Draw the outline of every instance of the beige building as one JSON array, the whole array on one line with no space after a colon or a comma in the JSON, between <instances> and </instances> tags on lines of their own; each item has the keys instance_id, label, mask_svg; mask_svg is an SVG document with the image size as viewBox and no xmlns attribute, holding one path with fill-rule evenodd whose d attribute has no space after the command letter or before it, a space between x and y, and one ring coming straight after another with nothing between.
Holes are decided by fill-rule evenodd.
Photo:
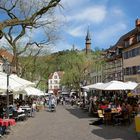
<instances>
[{"instance_id":1,"label":"beige building","mask_svg":"<svg viewBox=\"0 0 140 140\"><path fill-rule=\"evenodd\" d=\"M106 61L103 72L103 82L107 82L112 80L127 81L131 81L140 82L140 19L137 19L136 21L136 25L134 29L122 36L120 38L116 44L105 51L105 61Z\"/></svg>"},{"instance_id":2,"label":"beige building","mask_svg":"<svg viewBox=\"0 0 140 140\"><path fill-rule=\"evenodd\" d=\"M123 62L124 76L124 80L127 81L133 81L140 82L140 19L137 19L136 21L136 25L135 29L134 29L128 33L129 35L125 38L124 42L123 55Z\"/></svg>"}]
</instances>

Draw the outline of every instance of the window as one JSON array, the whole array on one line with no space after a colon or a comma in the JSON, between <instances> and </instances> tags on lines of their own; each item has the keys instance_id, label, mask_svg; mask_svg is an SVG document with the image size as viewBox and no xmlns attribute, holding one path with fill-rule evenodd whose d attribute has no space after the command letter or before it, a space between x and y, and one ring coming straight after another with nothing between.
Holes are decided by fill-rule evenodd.
<instances>
[{"instance_id":1,"label":"window","mask_svg":"<svg viewBox=\"0 0 140 140\"><path fill-rule=\"evenodd\" d=\"M140 66L137 66L137 73L140 73Z\"/></svg>"},{"instance_id":2,"label":"window","mask_svg":"<svg viewBox=\"0 0 140 140\"><path fill-rule=\"evenodd\" d=\"M54 80L54 83L57 84L59 82L56 80Z\"/></svg>"},{"instance_id":3,"label":"window","mask_svg":"<svg viewBox=\"0 0 140 140\"><path fill-rule=\"evenodd\" d=\"M126 68L125 71L125 75L129 75L129 68Z\"/></svg>"},{"instance_id":4,"label":"window","mask_svg":"<svg viewBox=\"0 0 140 140\"><path fill-rule=\"evenodd\" d=\"M127 41L129 40L125 41L125 47L128 47L129 45L129 41Z\"/></svg>"},{"instance_id":5,"label":"window","mask_svg":"<svg viewBox=\"0 0 140 140\"><path fill-rule=\"evenodd\" d=\"M128 52L124 52L124 59L128 59Z\"/></svg>"},{"instance_id":6,"label":"window","mask_svg":"<svg viewBox=\"0 0 140 140\"><path fill-rule=\"evenodd\" d=\"M51 85L52 84L52 80L50 80Z\"/></svg>"},{"instance_id":7,"label":"window","mask_svg":"<svg viewBox=\"0 0 140 140\"><path fill-rule=\"evenodd\" d=\"M134 74L138 73L137 72L137 67L135 66L132 67L133 73Z\"/></svg>"},{"instance_id":8,"label":"window","mask_svg":"<svg viewBox=\"0 0 140 140\"><path fill-rule=\"evenodd\" d=\"M139 42L140 40L140 34L138 34L137 37L137 42Z\"/></svg>"},{"instance_id":9,"label":"window","mask_svg":"<svg viewBox=\"0 0 140 140\"><path fill-rule=\"evenodd\" d=\"M137 51L138 55L140 55L140 47L136 49L138 50Z\"/></svg>"},{"instance_id":10,"label":"window","mask_svg":"<svg viewBox=\"0 0 140 140\"><path fill-rule=\"evenodd\" d=\"M132 57L132 51L128 51L128 58Z\"/></svg>"},{"instance_id":11,"label":"window","mask_svg":"<svg viewBox=\"0 0 140 140\"><path fill-rule=\"evenodd\" d=\"M140 73L140 65L138 66L136 66L124 68L123 73L124 71L124 75L134 75Z\"/></svg>"},{"instance_id":12,"label":"window","mask_svg":"<svg viewBox=\"0 0 140 140\"><path fill-rule=\"evenodd\" d=\"M57 79L57 75L56 76L55 74L54 79Z\"/></svg>"},{"instance_id":13,"label":"window","mask_svg":"<svg viewBox=\"0 0 140 140\"><path fill-rule=\"evenodd\" d=\"M129 69L129 75L133 75L133 70L131 66Z\"/></svg>"},{"instance_id":14,"label":"window","mask_svg":"<svg viewBox=\"0 0 140 140\"><path fill-rule=\"evenodd\" d=\"M120 54L120 50L121 49L117 48L116 53L116 55L119 55Z\"/></svg>"},{"instance_id":15,"label":"window","mask_svg":"<svg viewBox=\"0 0 140 140\"><path fill-rule=\"evenodd\" d=\"M134 57L136 56L136 49L132 49L132 54L131 52L133 58Z\"/></svg>"}]
</instances>

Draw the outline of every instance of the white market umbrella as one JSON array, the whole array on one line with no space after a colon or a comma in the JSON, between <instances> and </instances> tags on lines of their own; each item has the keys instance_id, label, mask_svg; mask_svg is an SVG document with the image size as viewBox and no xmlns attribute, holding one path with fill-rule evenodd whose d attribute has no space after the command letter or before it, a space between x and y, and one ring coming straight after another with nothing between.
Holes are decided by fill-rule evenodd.
<instances>
[{"instance_id":1,"label":"white market umbrella","mask_svg":"<svg viewBox=\"0 0 140 140\"><path fill-rule=\"evenodd\" d=\"M10 78L19 83L23 85L24 87L33 86L36 84L32 82L19 77L17 75L13 74L12 75L11 73Z\"/></svg>"},{"instance_id":2,"label":"white market umbrella","mask_svg":"<svg viewBox=\"0 0 140 140\"><path fill-rule=\"evenodd\" d=\"M138 83L130 81L124 83L128 84L127 85L127 89L130 90L134 90L138 85Z\"/></svg>"},{"instance_id":3,"label":"white market umbrella","mask_svg":"<svg viewBox=\"0 0 140 140\"><path fill-rule=\"evenodd\" d=\"M25 87L32 85L33 85L35 84L27 80L21 78L13 74L9 76L9 83L8 90L14 92L16 92L24 90ZM0 72L0 92L6 92L7 88L7 74L5 73Z\"/></svg>"},{"instance_id":4,"label":"white market umbrella","mask_svg":"<svg viewBox=\"0 0 140 140\"><path fill-rule=\"evenodd\" d=\"M126 90L128 87L126 83L119 81L111 81L107 83L105 83L103 84L98 87L98 89L103 90Z\"/></svg>"},{"instance_id":5,"label":"white market umbrella","mask_svg":"<svg viewBox=\"0 0 140 140\"><path fill-rule=\"evenodd\" d=\"M99 88L102 84L103 86L103 83L95 83L97 84L93 84L82 87L82 88L90 90L88 89L98 89L98 86Z\"/></svg>"},{"instance_id":6,"label":"white market umbrella","mask_svg":"<svg viewBox=\"0 0 140 140\"><path fill-rule=\"evenodd\" d=\"M9 86L7 87L7 74L3 73L0 72L0 91L2 92L6 92L6 91L8 87L8 90L15 92L20 91L23 89L23 84L19 83L13 79L12 80L9 76Z\"/></svg>"},{"instance_id":7,"label":"white market umbrella","mask_svg":"<svg viewBox=\"0 0 140 140\"><path fill-rule=\"evenodd\" d=\"M24 89L27 95L30 96L30 95L35 96L43 96L44 95L43 91L40 90L36 88L32 87L28 87Z\"/></svg>"}]
</instances>

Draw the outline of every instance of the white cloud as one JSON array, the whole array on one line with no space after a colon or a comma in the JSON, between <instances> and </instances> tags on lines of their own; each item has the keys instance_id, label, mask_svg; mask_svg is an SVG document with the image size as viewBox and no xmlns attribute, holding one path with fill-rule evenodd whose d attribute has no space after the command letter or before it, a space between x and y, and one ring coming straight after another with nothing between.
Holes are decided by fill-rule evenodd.
<instances>
[{"instance_id":1,"label":"white cloud","mask_svg":"<svg viewBox=\"0 0 140 140\"><path fill-rule=\"evenodd\" d=\"M65 42L58 43L57 46L55 46L51 47L51 51L54 52L60 51L63 50L71 49L72 48L72 44L68 44L68 43L64 41Z\"/></svg>"},{"instance_id":2,"label":"white cloud","mask_svg":"<svg viewBox=\"0 0 140 140\"><path fill-rule=\"evenodd\" d=\"M117 7L113 7L111 10L112 15L116 17L119 17L120 18L124 16L124 12L122 11L123 10Z\"/></svg>"},{"instance_id":3,"label":"white cloud","mask_svg":"<svg viewBox=\"0 0 140 140\"><path fill-rule=\"evenodd\" d=\"M0 47L7 47L9 45L6 39L5 38L4 36L1 40L0 38Z\"/></svg>"},{"instance_id":4,"label":"white cloud","mask_svg":"<svg viewBox=\"0 0 140 140\"><path fill-rule=\"evenodd\" d=\"M87 5L87 3L91 0L63 0L61 1L62 5L62 7L63 5L66 10L68 8L69 9L77 7L77 8L82 6L83 5Z\"/></svg>"},{"instance_id":5,"label":"white cloud","mask_svg":"<svg viewBox=\"0 0 140 140\"><path fill-rule=\"evenodd\" d=\"M89 21L93 23L99 23L103 21L105 19L107 11L106 12L106 7L104 6L94 6L84 9L81 10L83 11L79 11L78 14L70 16L67 17L68 21L76 21L80 22L82 21L87 22Z\"/></svg>"},{"instance_id":6,"label":"white cloud","mask_svg":"<svg viewBox=\"0 0 140 140\"><path fill-rule=\"evenodd\" d=\"M84 28L86 27L82 26L77 26L79 27L72 28L67 30L67 32L71 35L75 37L81 37L85 35Z\"/></svg>"},{"instance_id":7,"label":"white cloud","mask_svg":"<svg viewBox=\"0 0 140 140\"><path fill-rule=\"evenodd\" d=\"M104 29L105 30L102 30L96 34L95 38L97 41L98 42L99 42L111 39L114 38L112 37L117 35L121 33L120 32L124 31L124 29L125 31L127 27L126 24L122 23L117 23L109 27Z\"/></svg>"}]
</instances>

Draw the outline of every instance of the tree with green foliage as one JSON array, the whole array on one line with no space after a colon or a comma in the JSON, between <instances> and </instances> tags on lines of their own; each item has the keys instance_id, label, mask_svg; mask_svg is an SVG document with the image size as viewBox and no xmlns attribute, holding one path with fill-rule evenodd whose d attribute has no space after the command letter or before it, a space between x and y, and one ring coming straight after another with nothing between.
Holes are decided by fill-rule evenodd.
<instances>
[{"instance_id":1,"label":"tree with green foliage","mask_svg":"<svg viewBox=\"0 0 140 140\"><path fill-rule=\"evenodd\" d=\"M81 87L81 83L83 85L85 81L87 82L89 80L90 76L89 77L90 71L91 73L95 64L95 60L96 60L99 54L96 52L91 52L91 53L87 55L83 52L78 53L80 52L71 51L71 52L67 54L62 57L61 65L65 73L62 79L61 84L65 86L70 89L74 89L80 91Z\"/></svg>"}]
</instances>

